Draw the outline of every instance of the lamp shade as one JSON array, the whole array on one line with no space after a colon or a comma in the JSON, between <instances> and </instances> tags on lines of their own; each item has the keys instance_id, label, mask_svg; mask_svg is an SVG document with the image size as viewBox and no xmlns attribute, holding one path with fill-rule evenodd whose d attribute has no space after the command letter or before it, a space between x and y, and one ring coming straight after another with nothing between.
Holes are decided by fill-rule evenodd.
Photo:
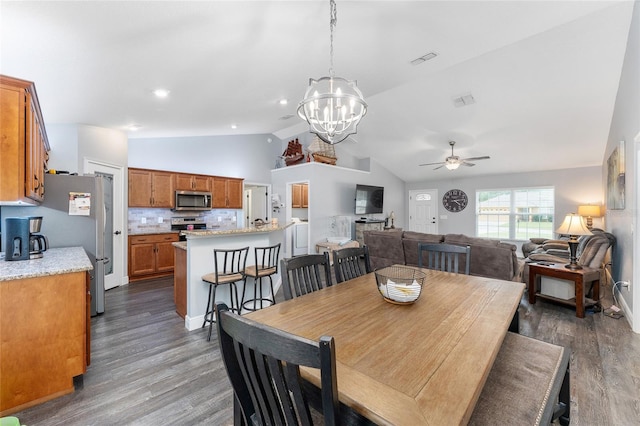
<instances>
[{"instance_id":1,"label":"lamp shade","mask_svg":"<svg viewBox=\"0 0 640 426\"><path fill-rule=\"evenodd\" d=\"M578 213L580 216L587 217L601 217L601 207L598 205L582 205L578 207Z\"/></svg>"},{"instance_id":2,"label":"lamp shade","mask_svg":"<svg viewBox=\"0 0 640 426\"><path fill-rule=\"evenodd\" d=\"M574 213L569 213L565 218L561 226L556 229L556 233L564 235L576 236L583 235L591 235L592 233L587 227L582 216Z\"/></svg>"}]
</instances>

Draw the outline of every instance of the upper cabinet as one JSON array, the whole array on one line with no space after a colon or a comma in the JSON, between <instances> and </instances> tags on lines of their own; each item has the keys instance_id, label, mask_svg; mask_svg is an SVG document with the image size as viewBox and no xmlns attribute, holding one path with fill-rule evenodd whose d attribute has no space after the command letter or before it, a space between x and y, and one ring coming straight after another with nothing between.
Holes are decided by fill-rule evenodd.
<instances>
[{"instance_id":1,"label":"upper cabinet","mask_svg":"<svg viewBox=\"0 0 640 426\"><path fill-rule=\"evenodd\" d=\"M44 199L44 175L47 167L49 144L34 84L31 82L0 75L0 153L0 204L36 204Z\"/></svg>"},{"instance_id":2,"label":"upper cabinet","mask_svg":"<svg viewBox=\"0 0 640 426\"><path fill-rule=\"evenodd\" d=\"M308 184L292 184L292 208L308 208Z\"/></svg>"},{"instance_id":3,"label":"upper cabinet","mask_svg":"<svg viewBox=\"0 0 640 426\"><path fill-rule=\"evenodd\" d=\"M194 175L182 173L175 173L175 190L188 190L208 192L212 192L212 179L210 176L202 175Z\"/></svg>"},{"instance_id":4,"label":"upper cabinet","mask_svg":"<svg viewBox=\"0 0 640 426\"><path fill-rule=\"evenodd\" d=\"M170 172L151 170L129 168L129 207L143 207L174 208L174 195L175 191L174 182L174 174Z\"/></svg>"},{"instance_id":5,"label":"upper cabinet","mask_svg":"<svg viewBox=\"0 0 640 426\"><path fill-rule=\"evenodd\" d=\"M213 186L212 208L222 208L241 209L243 206L243 180L235 178L217 177L215 176L212 178Z\"/></svg>"}]
</instances>

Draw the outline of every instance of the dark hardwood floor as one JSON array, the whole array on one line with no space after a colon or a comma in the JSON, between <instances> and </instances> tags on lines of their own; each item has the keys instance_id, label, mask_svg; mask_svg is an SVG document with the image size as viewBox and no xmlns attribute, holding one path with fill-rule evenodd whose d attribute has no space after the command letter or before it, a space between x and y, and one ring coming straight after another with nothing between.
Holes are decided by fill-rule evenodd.
<instances>
[{"instance_id":1,"label":"dark hardwood floor","mask_svg":"<svg viewBox=\"0 0 640 426\"><path fill-rule=\"evenodd\" d=\"M73 393L15 414L24 425L157 425L170 424L193 425L232 425L232 394L219 353L216 338L207 343L205 330L187 332L183 320L177 316L173 302L172 278L133 283L107 292L105 314L92 319L92 363L84 377L83 384ZM640 350L640 335L632 333L625 319L616 320L599 313L588 312L585 319L576 318L572 309L540 301L530 306L523 297L520 315L520 333L572 348L571 371L571 425L637 425L640 418L640 370L637 361ZM605 287L604 307L610 306L610 287Z\"/></svg>"}]
</instances>

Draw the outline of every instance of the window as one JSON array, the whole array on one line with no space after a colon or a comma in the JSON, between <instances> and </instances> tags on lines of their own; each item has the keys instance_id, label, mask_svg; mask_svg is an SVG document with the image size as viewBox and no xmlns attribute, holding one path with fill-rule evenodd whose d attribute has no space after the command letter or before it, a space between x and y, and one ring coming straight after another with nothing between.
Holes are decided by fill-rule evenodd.
<instances>
[{"instance_id":1,"label":"window","mask_svg":"<svg viewBox=\"0 0 640 426\"><path fill-rule=\"evenodd\" d=\"M553 238L554 206L554 189L550 187L526 188L495 190L476 190L476 236L481 237L509 240L526 240L533 237L544 238Z\"/></svg>"}]
</instances>

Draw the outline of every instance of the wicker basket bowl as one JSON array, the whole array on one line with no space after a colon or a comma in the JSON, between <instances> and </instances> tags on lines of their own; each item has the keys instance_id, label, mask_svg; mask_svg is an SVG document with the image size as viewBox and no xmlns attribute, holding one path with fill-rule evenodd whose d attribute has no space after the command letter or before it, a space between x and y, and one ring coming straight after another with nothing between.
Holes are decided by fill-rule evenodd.
<instances>
[{"instance_id":1,"label":"wicker basket bowl","mask_svg":"<svg viewBox=\"0 0 640 426\"><path fill-rule=\"evenodd\" d=\"M403 266L395 265L380 269L375 272L377 288L385 301L396 304L412 304L419 298L426 276L424 272L414 268Z\"/></svg>"}]
</instances>

